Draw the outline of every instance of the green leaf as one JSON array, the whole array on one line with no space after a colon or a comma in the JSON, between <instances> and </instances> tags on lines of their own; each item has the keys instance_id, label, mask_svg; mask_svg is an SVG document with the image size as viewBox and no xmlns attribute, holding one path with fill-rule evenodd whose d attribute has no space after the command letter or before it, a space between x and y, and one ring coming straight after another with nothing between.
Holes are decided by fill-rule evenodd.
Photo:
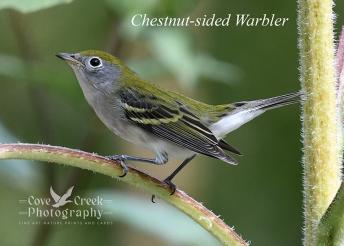
<instances>
[{"instance_id":1,"label":"green leaf","mask_svg":"<svg viewBox=\"0 0 344 246\"><path fill-rule=\"evenodd\" d=\"M23 0L19 1L11 0L4 0L0 1L0 10L5 8L9 8L17 10L21 12L26 13L32 12L47 8L52 7L59 4L65 4L70 3L74 0Z\"/></svg>"},{"instance_id":2,"label":"green leaf","mask_svg":"<svg viewBox=\"0 0 344 246\"><path fill-rule=\"evenodd\" d=\"M317 240L317 246L326 245L331 245L338 246L343 245L344 239L344 186L343 181L336 195L323 217L322 217L318 227Z\"/></svg>"}]
</instances>

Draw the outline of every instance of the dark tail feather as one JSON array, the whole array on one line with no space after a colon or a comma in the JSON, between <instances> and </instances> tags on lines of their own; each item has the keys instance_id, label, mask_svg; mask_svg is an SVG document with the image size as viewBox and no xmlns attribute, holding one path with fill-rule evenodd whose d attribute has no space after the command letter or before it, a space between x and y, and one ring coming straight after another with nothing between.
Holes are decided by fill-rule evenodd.
<instances>
[{"instance_id":1,"label":"dark tail feather","mask_svg":"<svg viewBox=\"0 0 344 246\"><path fill-rule=\"evenodd\" d=\"M242 155L241 152L234 147L229 144L225 141L224 140L220 140L218 144L218 146L233 153L238 155Z\"/></svg>"},{"instance_id":2,"label":"dark tail feather","mask_svg":"<svg viewBox=\"0 0 344 246\"><path fill-rule=\"evenodd\" d=\"M238 165L238 164L237 160L236 160L229 155L223 152L224 153L220 156L213 157L221 160L229 164L234 165Z\"/></svg>"},{"instance_id":3,"label":"dark tail feather","mask_svg":"<svg viewBox=\"0 0 344 246\"><path fill-rule=\"evenodd\" d=\"M275 108L292 104L300 102L303 94L300 92L296 92L298 93L292 93L284 95L271 98L263 100L261 109L271 109Z\"/></svg>"},{"instance_id":4,"label":"dark tail feather","mask_svg":"<svg viewBox=\"0 0 344 246\"><path fill-rule=\"evenodd\" d=\"M266 99L257 100L251 101L239 102L234 104L234 106L242 108L253 109L258 109L267 110L284 106L300 102L302 98L303 94L302 92L297 92L295 93L291 93Z\"/></svg>"}]
</instances>

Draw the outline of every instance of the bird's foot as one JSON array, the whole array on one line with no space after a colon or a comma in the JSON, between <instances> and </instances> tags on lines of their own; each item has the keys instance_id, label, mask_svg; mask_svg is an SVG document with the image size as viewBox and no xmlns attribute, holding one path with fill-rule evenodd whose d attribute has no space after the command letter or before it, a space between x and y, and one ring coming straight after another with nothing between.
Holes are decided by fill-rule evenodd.
<instances>
[{"instance_id":1,"label":"bird's foot","mask_svg":"<svg viewBox=\"0 0 344 246\"><path fill-rule=\"evenodd\" d=\"M171 196L175 193L176 189L176 185L174 183L173 184L171 180L167 178L167 180L166 178L163 182L168 186L171 191L170 196ZM155 195L153 194L151 198L151 202L154 203L155 203Z\"/></svg>"},{"instance_id":2,"label":"bird's foot","mask_svg":"<svg viewBox=\"0 0 344 246\"><path fill-rule=\"evenodd\" d=\"M175 193L176 189L176 185L173 183L172 182L170 179L165 179L164 182L169 187L171 191L170 195L173 195Z\"/></svg>"},{"instance_id":3,"label":"bird's foot","mask_svg":"<svg viewBox=\"0 0 344 246\"><path fill-rule=\"evenodd\" d=\"M118 176L120 177L121 177L121 178L126 176L128 172L128 166L126 164L127 156L125 155L112 155L110 156L106 156L106 158L110 160L119 162L122 168L123 172L123 174Z\"/></svg>"}]
</instances>

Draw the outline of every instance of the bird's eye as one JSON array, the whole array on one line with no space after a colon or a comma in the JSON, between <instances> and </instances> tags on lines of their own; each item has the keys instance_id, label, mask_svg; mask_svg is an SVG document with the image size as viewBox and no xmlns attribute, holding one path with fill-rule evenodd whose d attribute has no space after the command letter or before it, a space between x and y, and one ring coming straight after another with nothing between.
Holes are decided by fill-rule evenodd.
<instances>
[{"instance_id":1,"label":"bird's eye","mask_svg":"<svg viewBox=\"0 0 344 246\"><path fill-rule=\"evenodd\" d=\"M89 64L92 66L90 67L97 68L102 66L102 62L101 62L100 58L96 57L92 57L89 61Z\"/></svg>"}]
</instances>

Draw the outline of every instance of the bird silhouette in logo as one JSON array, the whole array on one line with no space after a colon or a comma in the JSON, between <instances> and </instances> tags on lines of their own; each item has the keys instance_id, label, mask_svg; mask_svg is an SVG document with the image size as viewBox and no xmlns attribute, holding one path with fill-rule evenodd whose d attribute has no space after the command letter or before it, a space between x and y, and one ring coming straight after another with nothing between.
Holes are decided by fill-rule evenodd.
<instances>
[{"instance_id":1,"label":"bird silhouette in logo","mask_svg":"<svg viewBox=\"0 0 344 246\"><path fill-rule=\"evenodd\" d=\"M71 196L74 186L70 187L62 196L59 196L53 189L51 185L50 189L50 193L52 197L55 202L52 206L56 208L63 206L68 203L73 202L70 200L66 200Z\"/></svg>"}]
</instances>

